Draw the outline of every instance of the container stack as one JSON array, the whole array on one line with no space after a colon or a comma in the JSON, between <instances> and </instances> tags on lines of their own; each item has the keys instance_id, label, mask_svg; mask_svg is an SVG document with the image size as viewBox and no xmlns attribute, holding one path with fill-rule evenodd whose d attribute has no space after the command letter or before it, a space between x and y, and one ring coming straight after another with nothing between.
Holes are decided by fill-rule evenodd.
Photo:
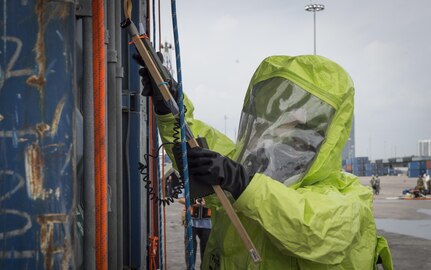
<instances>
[{"instance_id":1,"label":"container stack","mask_svg":"<svg viewBox=\"0 0 431 270\"><path fill-rule=\"evenodd\" d=\"M408 163L408 177L417 177L426 173L431 174L431 160L424 160L420 161L413 161Z\"/></svg>"},{"instance_id":2,"label":"container stack","mask_svg":"<svg viewBox=\"0 0 431 270\"><path fill-rule=\"evenodd\" d=\"M369 162L365 164L365 175L363 176L372 176L373 174L373 169L372 169L373 167L371 163Z\"/></svg>"},{"instance_id":3,"label":"container stack","mask_svg":"<svg viewBox=\"0 0 431 270\"><path fill-rule=\"evenodd\" d=\"M384 169L385 167L382 159L378 159L380 160L376 160L374 164L374 168L373 173L375 175L385 175L385 171Z\"/></svg>"},{"instance_id":4,"label":"container stack","mask_svg":"<svg viewBox=\"0 0 431 270\"><path fill-rule=\"evenodd\" d=\"M357 157L352 159L352 173L357 176L366 176L367 173L366 172L368 167L366 166L370 165L370 163L368 157ZM372 168L370 167L369 167L370 169Z\"/></svg>"}]
</instances>

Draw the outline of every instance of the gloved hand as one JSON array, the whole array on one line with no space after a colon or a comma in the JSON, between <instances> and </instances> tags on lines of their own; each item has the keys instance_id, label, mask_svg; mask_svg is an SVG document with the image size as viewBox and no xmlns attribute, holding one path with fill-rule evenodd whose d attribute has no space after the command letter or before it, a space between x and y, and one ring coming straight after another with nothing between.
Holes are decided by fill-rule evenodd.
<instances>
[{"instance_id":1,"label":"gloved hand","mask_svg":"<svg viewBox=\"0 0 431 270\"><path fill-rule=\"evenodd\" d=\"M160 115L168 114L172 111L166 106L163 97L158 87L152 77L149 70L146 66L145 63L139 54L133 54L132 58L133 57L139 65L143 66L139 70L139 74L141 77L141 82L143 86L143 91L142 89L141 95L149 97L150 95L153 99L154 109L156 113ZM177 82L173 78L169 71L163 66L165 72L169 77L167 81L170 92L174 99L177 100L178 93L177 92ZM163 56L159 51L157 54L161 62L163 63Z\"/></svg>"},{"instance_id":2,"label":"gloved hand","mask_svg":"<svg viewBox=\"0 0 431 270\"><path fill-rule=\"evenodd\" d=\"M189 171L191 195L201 197L206 196L214 192L211 186L214 185L220 185L222 189L229 191L236 200L239 197L248 185L250 180L249 176L243 166L240 164L211 150L199 147L188 148L187 152ZM181 175L182 176L182 170L181 149L179 143L173 147L175 159ZM196 185L201 185L203 184L205 188L202 192L196 191ZM209 194L201 194L206 192Z\"/></svg>"}]
</instances>

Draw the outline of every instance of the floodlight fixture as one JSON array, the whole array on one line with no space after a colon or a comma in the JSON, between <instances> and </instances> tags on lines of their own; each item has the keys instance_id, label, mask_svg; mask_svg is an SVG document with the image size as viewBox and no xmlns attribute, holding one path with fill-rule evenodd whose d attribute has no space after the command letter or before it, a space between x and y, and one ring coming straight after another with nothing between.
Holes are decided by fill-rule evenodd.
<instances>
[{"instance_id":1,"label":"floodlight fixture","mask_svg":"<svg viewBox=\"0 0 431 270\"><path fill-rule=\"evenodd\" d=\"M314 55L316 55L316 12L323 11L325 8L326 7L322 4L310 4L305 6L305 10L309 12L313 12L314 26Z\"/></svg>"}]
</instances>

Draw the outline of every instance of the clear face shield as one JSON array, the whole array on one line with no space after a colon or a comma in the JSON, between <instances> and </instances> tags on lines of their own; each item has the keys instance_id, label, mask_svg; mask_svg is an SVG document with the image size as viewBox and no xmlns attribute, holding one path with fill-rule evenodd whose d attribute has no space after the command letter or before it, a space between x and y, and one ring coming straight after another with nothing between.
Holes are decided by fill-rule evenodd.
<instances>
[{"instance_id":1,"label":"clear face shield","mask_svg":"<svg viewBox=\"0 0 431 270\"><path fill-rule=\"evenodd\" d=\"M250 98L244 109L241 117L238 144L243 146L237 157L237 161L241 162L251 176L260 172L287 185L295 183L303 177L313 161L324 139L326 131L335 112L331 106L288 80L279 77L275 77L259 83L255 85L250 94Z\"/></svg>"}]
</instances>

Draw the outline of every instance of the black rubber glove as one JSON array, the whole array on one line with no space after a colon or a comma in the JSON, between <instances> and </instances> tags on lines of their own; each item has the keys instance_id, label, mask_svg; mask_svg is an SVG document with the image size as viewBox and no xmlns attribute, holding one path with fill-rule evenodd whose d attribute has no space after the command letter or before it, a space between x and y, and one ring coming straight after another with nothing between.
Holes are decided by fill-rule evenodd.
<instances>
[{"instance_id":1,"label":"black rubber glove","mask_svg":"<svg viewBox=\"0 0 431 270\"><path fill-rule=\"evenodd\" d=\"M172 111L166 106L163 97L158 87L155 82L151 76L149 69L146 67L145 63L139 54L133 54L133 57L139 65L144 66L139 70L139 74L141 77L141 82L143 86L143 91L142 89L141 95L149 97L150 95L153 99L154 109L156 113L160 115L168 114ZM167 81L168 83L170 92L174 99L177 100L177 83L172 77L172 76L164 66L163 67L166 73L169 77ZM163 63L163 56L159 51L157 54L161 62Z\"/></svg>"},{"instance_id":2,"label":"black rubber glove","mask_svg":"<svg viewBox=\"0 0 431 270\"><path fill-rule=\"evenodd\" d=\"M214 185L220 185L222 189L229 191L236 200L239 197L248 185L250 180L249 176L242 165L211 150L199 147L188 148L187 153L189 170L190 186L192 197L201 195L201 197L214 193L211 186ZM175 158L181 175L182 175L182 169L181 150L179 145L175 145L173 149ZM212 192L208 194L197 194L199 193L194 186L197 185L205 185L205 189L200 193L209 192Z\"/></svg>"}]
</instances>

